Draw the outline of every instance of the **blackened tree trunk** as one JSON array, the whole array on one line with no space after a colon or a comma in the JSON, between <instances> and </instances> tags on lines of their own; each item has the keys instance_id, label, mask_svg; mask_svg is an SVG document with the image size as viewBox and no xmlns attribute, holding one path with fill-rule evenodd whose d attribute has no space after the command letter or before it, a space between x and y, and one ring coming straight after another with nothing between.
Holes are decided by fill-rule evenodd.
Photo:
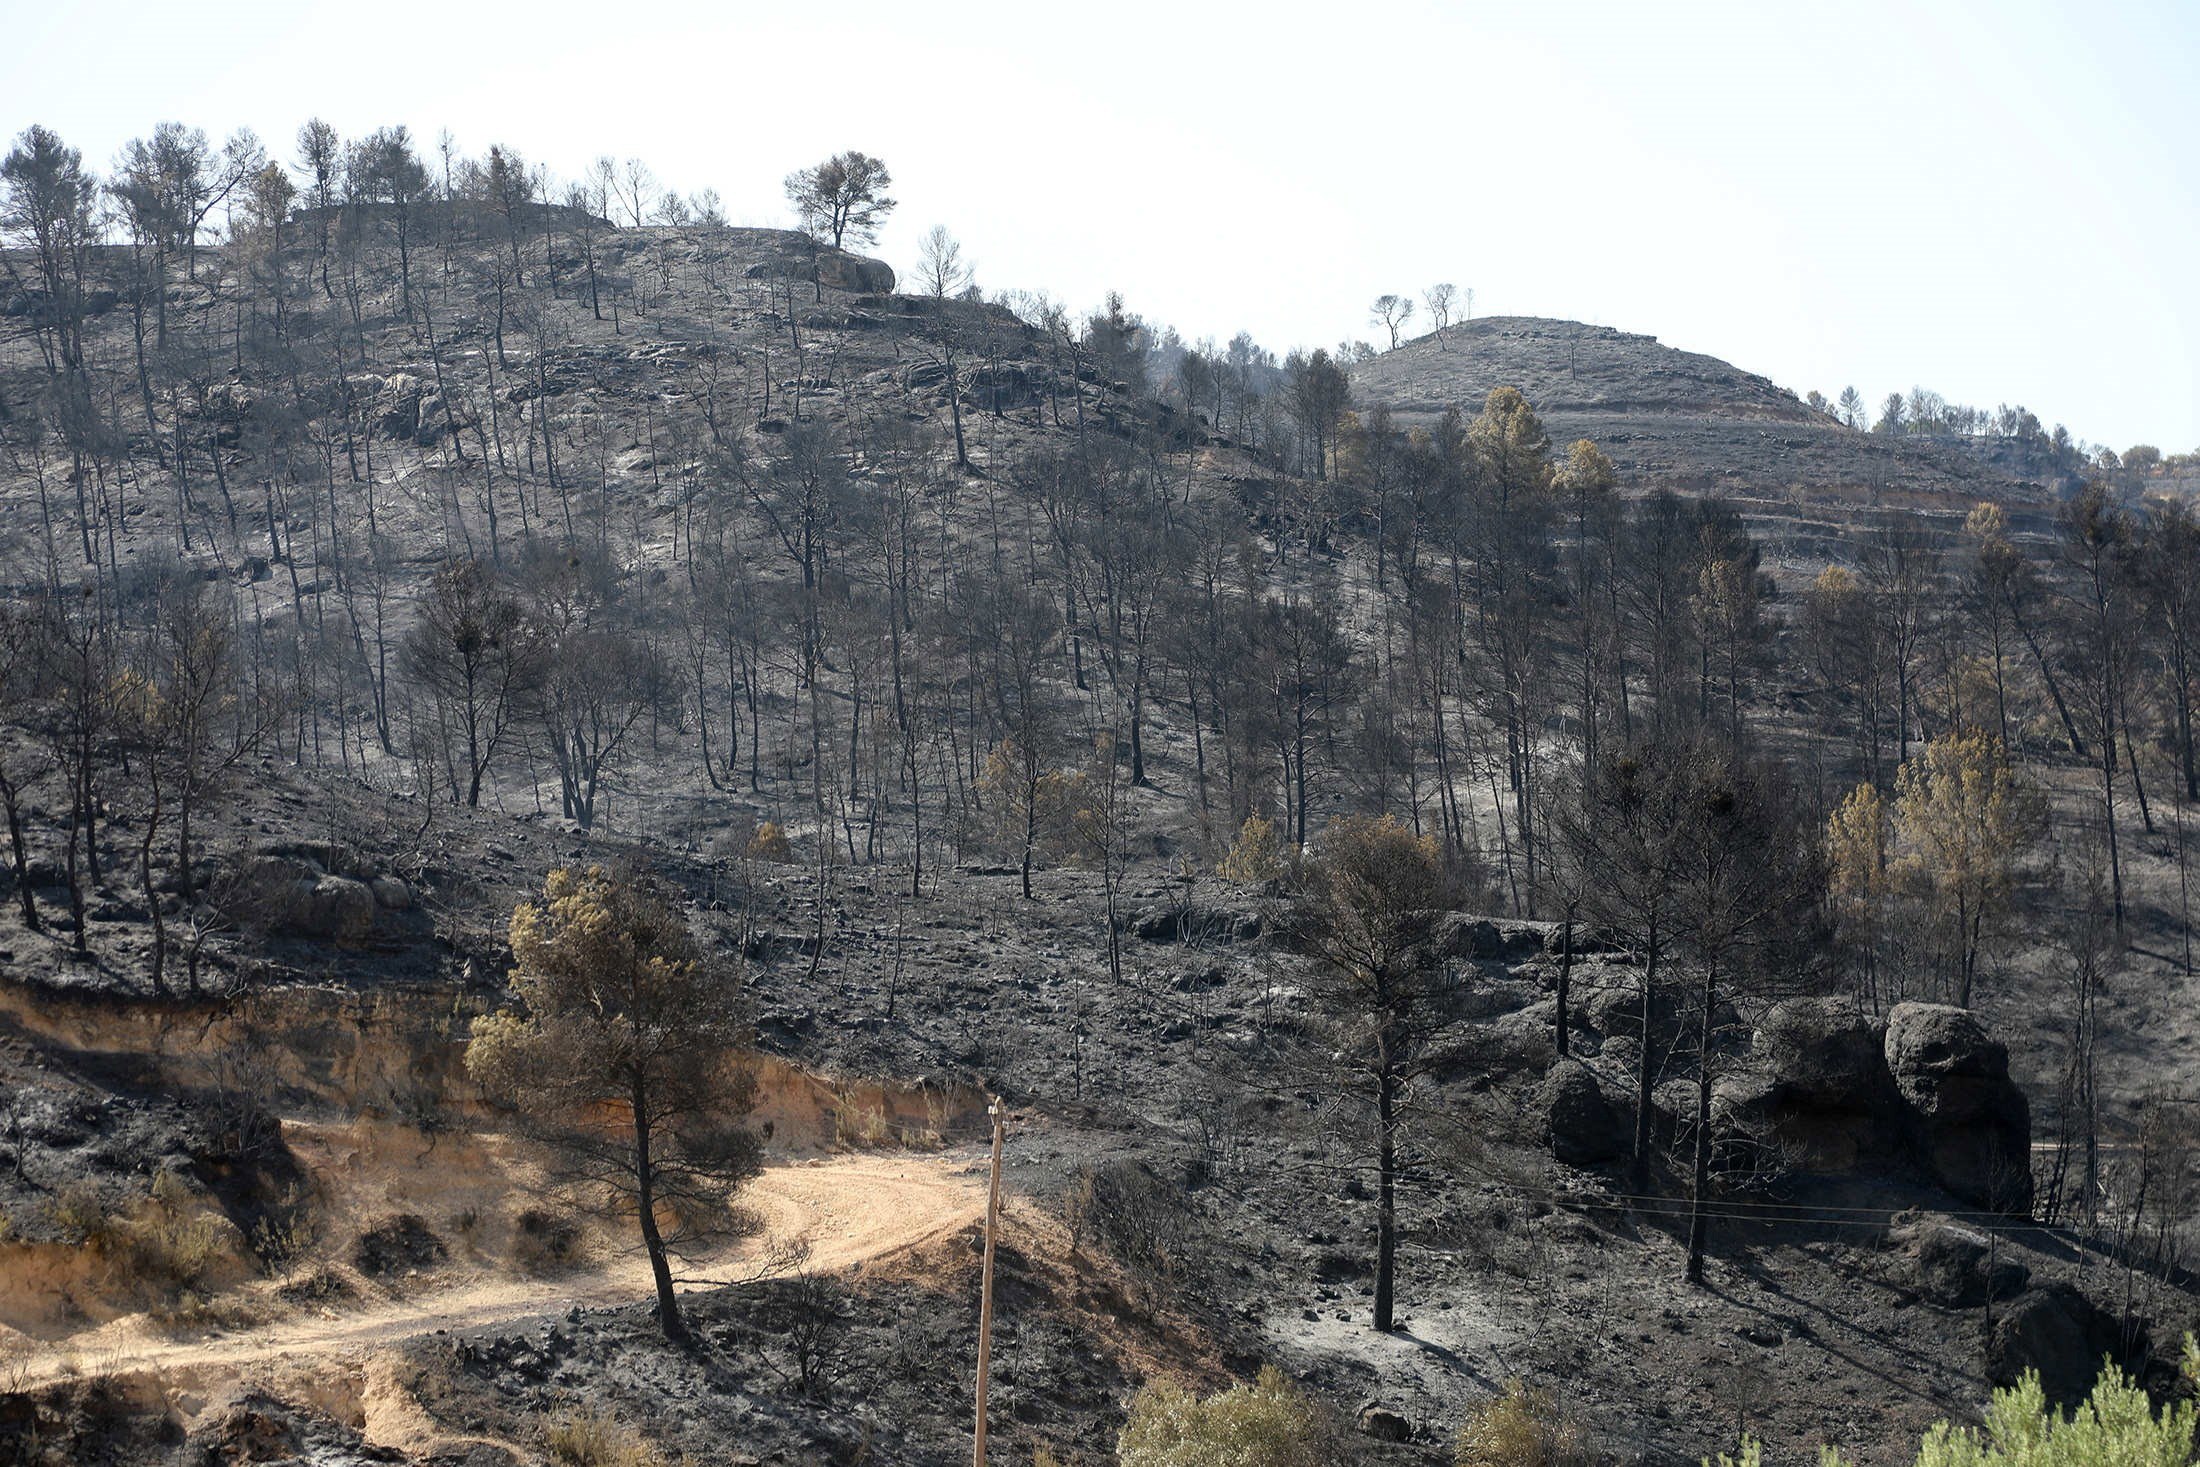
<instances>
[{"instance_id":1,"label":"blackened tree trunk","mask_svg":"<svg viewBox=\"0 0 2200 1467\"><path fill-rule=\"evenodd\" d=\"M1633 1149L1630 1182L1633 1193L1639 1198L1648 1194L1652 1148L1652 1094L1657 1066L1653 1038L1659 946L1654 932L1647 951L1639 991L1641 1008L1640 1041L1637 1064Z\"/></svg>"},{"instance_id":2,"label":"blackened tree trunk","mask_svg":"<svg viewBox=\"0 0 2200 1467\"><path fill-rule=\"evenodd\" d=\"M637 1077L632 1092L635 1155L634 1162L638 1219L655 1285L659 1323L670 1342L685 1347L693 1341L679 1308L666 1248L655 1214L655 1173L652 1159L648 1088Z\"/></svg>"},{"instance_id":3,"label":"blackened tree trunk","mask_svg":"<svg viewBox=\"0 0 2200 1467\"><path fill-rule=\"evenodd\" d=\"M1569 904L1562 926L1562 953L1555 994L1555 1052L1561 1059L1569 1055L1569 1019L1570 979L1574 956L1573 938L1574 924L1574 910Z\"/></svg>"},{"instance_id":4,"label":"blackened tree trunk","mask_svg":"<svg viewBox=\"0 0 2200 1467\"><path fill-rule=\"evenodd\" d=\"M25 929L35 932L42 930L30 879L25 836L23 829L18 785L12 780L0 777L0 807L4 807L10 843L10 855Z\"/></svg>"},{"instance_id":5,"label":"blackened tree trunk","mask_svg":"<svg viewBox=\"0 0 2200 1467\"><path fill-rule=\"evenodd\" d=\"M1398 1081L1391 1036L1386 1033L1378 1038L1377 1108L1378 1112L1378 1189L1377 1248L1373 1327L1380 1333L1394 1329L1394 1286L1396 1247L1395 1191Z\"/></svg>"},{"instance_id":6,"label":"blackened tree trunk","mask_svg":"<svg viewBox=\"0 0 2200 1467\"><path fill-rule=\"evenodd\" d=\"M1712 1071L1711 1057L1717 995L1717 964L1706 964L1700 1000L1699 1050L1692 1187L1686 1277L1691 1284L1704 1282L1708 1223L1707 1207L1710 1183Z\"/></svg>"}]
</instances>

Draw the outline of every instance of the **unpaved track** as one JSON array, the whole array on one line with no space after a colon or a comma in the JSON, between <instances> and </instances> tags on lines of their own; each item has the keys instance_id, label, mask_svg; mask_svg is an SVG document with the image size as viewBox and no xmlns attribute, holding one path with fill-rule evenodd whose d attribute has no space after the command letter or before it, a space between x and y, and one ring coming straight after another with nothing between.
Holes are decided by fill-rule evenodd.
<instances>
[{"instance_id":1,"label":"unpaved track","mask_svg":"<svg viewBox=\"0 0 2200 1467\"><path fill-rule=\"evenodd\" d=\"M480 1327L581 1307L613 1307L649 1298L654 1289L646 1260L637 1251L538 1280L454 1265L445 1284L432 1282L404 1297L374 1296L325 1309L314 1306L229 1335L177 1338L159 1333L135 1315L46 1346L26 1361L29 1383L45 1383L77 1370L101 1375L149 1372L200 1376L292 1356L320 1356L391 1343L429 1332ZM985 1191L968 1154L864 1154L771 1166L742 1190L741 1202L763 1220L761 1233L705 1264L690 1263L685 1289L716 1287L752 1272L773 1241L798 1240L806 1247L804 1267L834 1272L894 1254L970 1223L982 1215Z\"/></svg>"}]
</instances>

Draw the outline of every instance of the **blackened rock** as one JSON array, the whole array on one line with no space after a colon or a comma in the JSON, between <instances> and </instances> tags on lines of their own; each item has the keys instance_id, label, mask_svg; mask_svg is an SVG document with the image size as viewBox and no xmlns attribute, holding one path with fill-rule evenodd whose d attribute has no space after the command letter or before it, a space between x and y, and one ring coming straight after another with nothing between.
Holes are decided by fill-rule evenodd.
<instances>
[{"instance_id":1,"label":"blackened rock","mask_svg":"<svg viewBox=\"0 0 2200 1467\"><path fill-rule=\"evenodd\" d=\"M1440 957L1481 961L1522 960L1543 953L1548 924L1513 921L1501 922L1462 913L1450 913L1436 920L1430 943Z\"/></svg>"},{"instance_id":2,"label":"blackened rock","mask_svg":"<svg viewBox=\"0 0 2200 1467\"><path fill-rule=\"evenodd\" d=\"M1913 1213L1897 1218L1889 1238L1902 1249L1912 1288L1928 1301L1946 1308L1977 1308L1990 1300L2012 1298L2024 1292L2029 1280L2029 1269L2014 1260L1996 1257L1990 1237L1940 1216Z\"/></svg>"},{"instance_id":3,"label":"blackened rock","mask_svg":"<svg viewBox=\"0 0 2200 1467\"><path fill-rule=\"evenodd\" d=\"M1364 1435L1379 1441L1401 1444L1411 1437L1411 1424L1409 1419L1399 1412L1381 1406L1368 1406L1360 1414L1360 1429Z\"/></svg>"},{"instance_id":4,"label":"blackened rock","mask_svg":"<svg viewBox=\"0 0 2200 1467\"><path fill-rule=\"evenodd\" d=\"M1989 1037L1969 1011L1945 1005L1906 1003L1897 1006L1888 1017L1884 1052L1892 1080L1909 1109L1914 1146L1933 1177L1954 1197L2015 1215L2027 1213L2031 1198L2029 1108L2021 1089L2009 1078L2007 1048Z\"/></svg>"},{"instance_id":5,"label":"blackened rock","mask_svg":"<svg viewBox=\"0 0 2200 1467\"><path fill-rule=\"evenodd\" d=\"M1774 1005L1760 1024L1753 1039L1756 1054L1790 1101L1820 1107L1885 1113L1896 1103L1897 1097L1887 1065L1884 1023L1852 1002L1837 999L1797 998Z\"/></svg>"},{"instance_id":6,"label":"blackened rock","mask_svg":"<svg viewBox=\"0 0 2200 1467\"><path fill-rule=\"evenodd\" d=\"M2021 1294L1996 1321L1985 1347L1985 1370L1990 1383L2004 1387L2016 1385L2027 1370L2037 1371L2049 1402L2067 1407L2076 1405L2090 1392L2104 1363L2127 1359L2126 1342L2116 1320L2069 1283L2053 1282ZM2128 1354L2134 1356L2144 1353L2135 1339Z\"/></svg>"},{"instance_id":7,"label":"blackened rock","mask_svg":"<svg viewBox=\"0 0 2200 1467\"><path fill-rule=\"evenodd\" d=\"M1541 1099L1547 1118L1549 1140L1554 1156L1570 1165L1594 1166L1622 1155L1626 1140L1618 1117L1605 1099L1593 1072L1581 1062L1568 1058L1555 1062L1545 1076Z\"/></svg>"},{"instance_id":8,"label":"blackened rock","mask_svg":"<svg viewBox=\"0 0 2200 1467\"><path fill-rule=\"evenodd\" d=\"M417 1214L405 1213L387 1218L360 1235L353 1249L353 1264L362 1273L371 1276L386 1276L410 1268L432 1267L446 1259L448 1250L443 1242Z\"/></svg>"}]
</instances>

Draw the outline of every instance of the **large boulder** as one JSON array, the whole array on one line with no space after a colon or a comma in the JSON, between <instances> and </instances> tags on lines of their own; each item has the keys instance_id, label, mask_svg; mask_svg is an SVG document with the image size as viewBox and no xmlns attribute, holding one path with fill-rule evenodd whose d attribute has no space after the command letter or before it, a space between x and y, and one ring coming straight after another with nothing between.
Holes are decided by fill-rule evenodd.
<instances>
[{"instance_id":1,"label":"large boulder","mask_svg":"<svg viewBox=\"0 0 2200 1467\"><path fill-rule=\"evenodd\" d=\"M291 854L256 855L241 869L239 885L243 906L252 921L270 932L354 944L365 939L374 921L378 904L373 890L363 881L328 873L317 863Z\"/></svg>"},{"instance_id":2,"label":"large boulder","mask_svg":"<svg viewBox=\"0 0 2200 1467\"><path fill-rule=\"evenodd\" d=\"M821 275L826 285L857 293L884 294L893 291L897 282L896 272L884 260L838 251L827 251L821 262Z\"/></svg>"},{"instance_id":3,"label":"large boulder","mask_svg":"<svg viewBox=\"0 0 2200 1467\"><path fill-rule=\"evenodd\" d=\"M2140 1339L2126 1340L2117 1320L2069 1283L2053 1282L2019 1295L1996 1320L1985 1346L1985 1372L1992 1385L2015 1386L2027 1370L2037 1372L2048 1401L2065 1407L2076 1406L2090 1391L2105 1361L2123 1362L2144 1353Z\"/></svg>"},{"instance_id":4,"label":"large boulder","mask_svg":"<svg viewBox=\"0 0 2200 1467\"><path fill-rule=\"evenodd\" d=\"M1458 1074L1457 1078L1470 1081L1547 1070L1556 1053L1553 1005L1546 1001L1499 1014L1475 1031L1483 1043L1467 1047L1466 1053L1471 1055L1470 1072Z\"/></svg>"},{"instance_id":5,"label":"large boulder","mask_svg":"<svg viewBox=\"0 0 2200 1467\"><path fill-rule=\"evenodd\" d=\"M254 918L270 927L279 927L285 923L303 891L322 874L314 865L293 857L276 854L260 854L247 859L238 872L237 889L240 902Z\"/></svg>"},{"instance_id":6,"label":"large boulder","mask_svg":"<svg viewBox=\"0 0 2200 1467\"><path fill-rule=\"evenodd\" d=\"M1399 1411L1371 1403L1363 1408L1359 1420L1361 1433L1375 1440L1390 1443L1403 1443L1410 1439L1412 1432L1411 1421Z\"/></svg>"},{"instance_id":7,"label":"large boulder","mask_svg":"<svg viewBox=\"0 0 2200 1467\"><path fill-rule=\"evenodd\" d=\"M2023 1264L1999 1255L1990 1236L1939 1215L1908 1212L1897 1218L1888 1237L1899 1250L1899 1259L1910 1286L1927 1301L1949 1308L1969 1308L2022 1294L2029 1280L2029 1271Z\"/></svg>"},{"instance_id":8,"label":"large boulder","mask_svg":"<svg viewBox=\"0 0 2200 1467\"><path fill-rule=\"evenodd\" d=\"M1973 1204L2015 1214L2028 1211L2031 1197L2029 1108L2021 1089L2009 1078L2007 1048L1989 1037L1969 1011L1947 1005L1904 1003L1888 1015L1884 1051L1890 1078L1908 1108L1913 1144L1930 1173L1950 1193Z\"/></svg>"},{"instance_id":9,"label":"large boulder","mask_svg":"<svg viewBox=\"0 0 2200 1467\"><path fill-rule=\"evenodd\" d=\"M1162 904L1140 910L1127 921L1133 936L1147 942L1250 941L1261 936L1262 918L1257 911L1196 902Z\"/></svg>"},{"instance_id":10,"label":"large boulder","mask_svg":"<svg viewBox=\"0 0 2200 1467\"><path fill-rule=\"evenodd\" d=\"M791 234L774 243L778 251L769 258L749 266L745 273L749 279L815 281L819 284L861 294L880 295L894 290L896 274L886 262L818 244Z\"/></svg>"},{"instance_id":11,"label":"large boulder","mask_svg":"<svg viewBox=\"0 0 2200 1467\"><path fill-rule=\"evenodd\" d=\"M397 372L383 380L375 396L374 407L378 427L387 435L401 439L413 438L420 425L421 405L427 390L422 381L409 373Z\"/></svg>"},{"instance_id":12,"label":"large boulder","mask_svg":"<svg viewBox=\"0 0 2200 1467\"><path fill-rule=\"evenodd\" d=\"M1544 951L1548 957L1562 958L1569 943L1575 959L1597 956L1622 956L1629 951L1623 939L1616 934L1581 923L1574 924L1569 935L1566 924L1559 922L1544 923Z\"/></svg>"},{"instance_id":13,"label":"large boulder","mask_svg":"<svg viewBox=\"0 0 2200 1467\"><path fill-rule=\"evenodd\" d=\"M981 409L1000 412L1040 402L1046 385L1037 372L1020 362L978 363L962 373L962 391Z\"/></svg>"},{"instance_id":14,"label":"large boulder","mask_svg":"<svg viewBox=\"0 0 2200 1467\"><path fill-rule=\"evenodd\" d=\"M1619 981L1610 981L1610 974L1599 974L1596 980L1582 984L1578 974L1574 1012L1591 1029L1604 1038L1640 1039L1642 1031L1643 994L1636 973L1618 969ZM1669 1042L1679 1029L1680 1014L1670 987L1662 984L1651 996L1652 1028L1660 1043Z\"/></svg>"},{"instance_id":15,"label":"large boulder","mask_svg":"<svg viewBox=\"0 0 2200 1467\"><path fill-rule=\"evenodd\" d=\"M321 876L302 891L290 915L289 928L302 936L351 943L362 941L372 928L377 905L373 891L364 883L344 876Z\"/></svg>"},{"instance_id":16,"label":"large boulder","mask_svg":"<svg viewBox=\"0 0 2200 1467\"><path fill-rule=\"evenodd\" d=\"M1547 1117L1549 1140L1554 1156L1570 1165L1593 1166L1614 1159L1625 1152L1627 1138L1619 1117L1606 1100L1593 1072L1582 1062L1568 1058L1559 1060L1548 1070L1541 1089L1541 1106Z\"/></svg>"},{"instance_id":17,"label":"large boulder","mask_svg":"<svg viewBox=\"0 0 2200 1467\"><path fill-rule=\"evenodd\" d=\"M1806 997L1784 1001L1770 1009L1756 1030L1752 1047L1770 1074L1792 1100L1813 1105L1884 1112L1896 1099L1885 1059L1884 1024L1852 1001Z\"/></svg>"},{"instance_id":18,"label":"large boulder","mask_svg":"<svg viewBox=\"0 0 2200 1467\"><path fill-rule=\"evenodd\" d=\"M1849 1000L1803 997L1778 1003L1766 1014L1753 1035L1752 1049L1761 1081L1751 1117L1768 1141L1783 1153L1787 1164L1805 1170L1837 1174L1859 1170L1906 1141L1904 1106L1887 1068L1883 1023Z\"/></svg>"},{"instance_id":19,"label":"large boulder","mask_svg":"<svg viewBox=\"0 0 2200 1467\"><path fill-rule=\"evenodd\" d=\"M1437 919L1431 931L1431 946L1442 957L1483 961L1518 961L1540 954L1543 949L1545 933L1543 925L1514 921L1496 921L1463 913L1449 913Z\"/></svg>"}]
</instances>

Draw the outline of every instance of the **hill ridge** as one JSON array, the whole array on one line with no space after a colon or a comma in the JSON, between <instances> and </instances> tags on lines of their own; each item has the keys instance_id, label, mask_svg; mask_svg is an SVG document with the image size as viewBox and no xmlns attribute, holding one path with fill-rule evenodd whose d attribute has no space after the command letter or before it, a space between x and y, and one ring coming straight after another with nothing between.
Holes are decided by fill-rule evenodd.
<instances>
[{"instance_id":1,"label":"hill ridge","mask_svg":"<svg viewBox=\"0 0 2200 1467\"><path fill-rule=\"evenodd\" d=\"M1489 315L1450 325L1440 333L1431 332L1355 366L1355 385L1387 402L1397 414L1439 413L1452 402L1478 403L1491 386L1518 386L1542 412L1680 415L1831 425L1831 420L1767 378L1716 357L1664 345L1656 336L1559 318ZM1469 386L1486 380L1489 385L1476 392Z\"/></svg>"}]
</instances>

